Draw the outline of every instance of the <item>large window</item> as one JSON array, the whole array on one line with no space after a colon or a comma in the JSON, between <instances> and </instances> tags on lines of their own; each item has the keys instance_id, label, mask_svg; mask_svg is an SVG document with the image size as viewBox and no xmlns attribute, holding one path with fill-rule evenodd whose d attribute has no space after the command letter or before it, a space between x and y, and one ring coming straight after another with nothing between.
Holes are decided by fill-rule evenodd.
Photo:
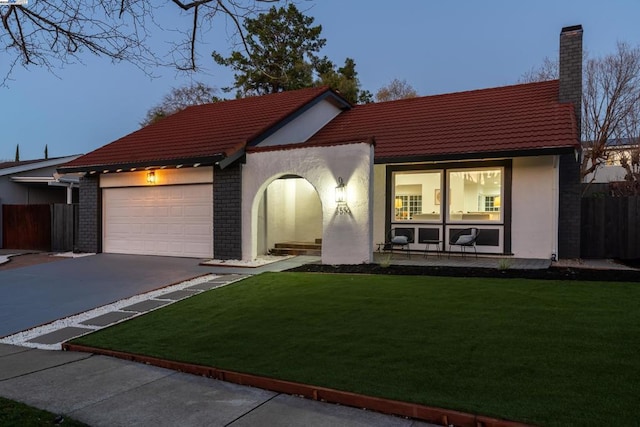
<instances>
[{"instance_id":1,"label":"large window","mask_svg":"<svg viewBox=\"0 0 640 427\"><path fill-rule=\"evenodd\" d=\"M492 168L490 169L478 169L448 170L447 179L449 187L449 221L501 221L501 208L503 181L502 168Z\"/></svg>"},{"instance_id":2,"label":"large window","mask_svg":"<svg viewBox=\"0 0 640 427\"><path fill-rule=\"evenodd\" d=\"M436 171L404 172L398 172L394 173L394 213L393 217L395 221L415 220L416 221L441 221L442 217L441 212L441 193L442 171Z\"/></svg>"},{"instance_id":3,"label":"large window","mask_svg":"<svg viewBox=\"0 0 640 427\"><path fill-rule=\"evenodd\" d=\"M393 173L393 221L443 222L443 215L447 215L446 222L502 222L503 178L503 167L492 167L490 168L479 168L409 171L398 171Z\"/></svg>"}]
</instances>

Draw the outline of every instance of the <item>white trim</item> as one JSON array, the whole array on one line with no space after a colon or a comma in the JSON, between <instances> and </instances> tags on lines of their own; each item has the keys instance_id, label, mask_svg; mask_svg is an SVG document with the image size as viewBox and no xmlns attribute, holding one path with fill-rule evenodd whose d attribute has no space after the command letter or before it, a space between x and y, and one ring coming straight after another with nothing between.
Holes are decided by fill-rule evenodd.
<instances>
[{"instance_id":1,"label":"white trim","mask_svg":"<svg viewBox=\"0 0 640 427\"><path fill-rule=\"evenodd\" d=\"M53 177L44 176L38 177L23 177L20 176L16 177L10 177L11 182L22 183L48 183L55 182L55 178Z\"/></svg>"}]
</instances>

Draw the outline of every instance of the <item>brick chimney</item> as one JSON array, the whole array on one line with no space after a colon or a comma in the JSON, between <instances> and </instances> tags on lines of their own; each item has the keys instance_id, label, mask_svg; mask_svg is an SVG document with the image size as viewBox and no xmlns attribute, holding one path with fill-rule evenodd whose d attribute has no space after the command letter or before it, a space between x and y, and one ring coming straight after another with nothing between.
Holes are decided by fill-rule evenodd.
<instances>
[{"instance_id":1,"label":"brick chimney","mask_svg":"<svg viewBox=\"0 0 640 427\"><path fill-rule=\"evenodd\" d=\"M580 172L580 158L579 151L560 155L559 170L558 252L558 258L581 258L581 204L582 182ZM560 36L559 65L559 102L564 103L572 103L575 113L578 141L581 135L582 83L582 41L583 31L581 25L562 28Z\"/></svg>"},{"instance_id":2,"label":"brick chimney","mask_svg":"<svg viewBox=\"0 0 640 427\"><path fill-rule=\"evenodd\" d=\"M573 103L579 134L581 129L582 82L582 57L583 51L582 47L583 31L581 24L563 28L560 35L559 64L559 81L560 85L559 94L559 101L563 103L568 102Z\"/></svg>"}]
</instances>

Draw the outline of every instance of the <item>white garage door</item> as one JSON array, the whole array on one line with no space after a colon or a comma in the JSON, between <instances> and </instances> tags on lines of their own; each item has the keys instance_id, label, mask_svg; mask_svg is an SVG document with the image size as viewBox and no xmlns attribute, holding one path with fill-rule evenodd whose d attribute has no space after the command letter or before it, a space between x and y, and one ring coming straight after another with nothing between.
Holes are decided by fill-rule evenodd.
<instances>
[{"instance_id":1,"label":"white garage door","mask_svg":"<svg viewBox=\"0 0 640 427\"><path fill-rule=\"evenodd\" d=\"M213 256L213 229L212 184L188 185L118 188L103 189L103 252L112 253L209 258Z\"/></svg>"}]
</instances>

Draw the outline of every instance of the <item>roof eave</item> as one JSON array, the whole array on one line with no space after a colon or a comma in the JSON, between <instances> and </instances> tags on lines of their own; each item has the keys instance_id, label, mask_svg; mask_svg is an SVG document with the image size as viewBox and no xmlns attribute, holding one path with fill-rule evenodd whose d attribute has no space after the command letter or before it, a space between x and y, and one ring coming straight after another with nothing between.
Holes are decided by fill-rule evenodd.
<instances>
[{"instance_id":1,"label":"roof eave","mask_svg":"<svg viewBox=\"0 0 640 427\"><path fill-rule=\"evenodd\" d=\"M416 162L441 161L462 160L472 160L496 158L523 157L566 154L575 152L580 147L574 146L565 146L561 147L543 147L525 150L511 150L491 151L456 153L450 153L431 155L389 156L385 157L375 157L374 164L386 164Z\"/></svg>"},{"instance_id":2,"label":"roof eave","mask_svg":"<svg viewBox=\"0 0 640 427\"><path fill-rule=\"evenodd\" d=\"M186 166L185 167L198 165L199 166L211 166L223 160L226 156L222 152L214 155L173 159L157 160L148 160L133 162L105 164L82 165L76 166L63 166L56 169L60 173L93 172L102 172L129 171L137 169Z\"/></svg>"}]
</instances>

